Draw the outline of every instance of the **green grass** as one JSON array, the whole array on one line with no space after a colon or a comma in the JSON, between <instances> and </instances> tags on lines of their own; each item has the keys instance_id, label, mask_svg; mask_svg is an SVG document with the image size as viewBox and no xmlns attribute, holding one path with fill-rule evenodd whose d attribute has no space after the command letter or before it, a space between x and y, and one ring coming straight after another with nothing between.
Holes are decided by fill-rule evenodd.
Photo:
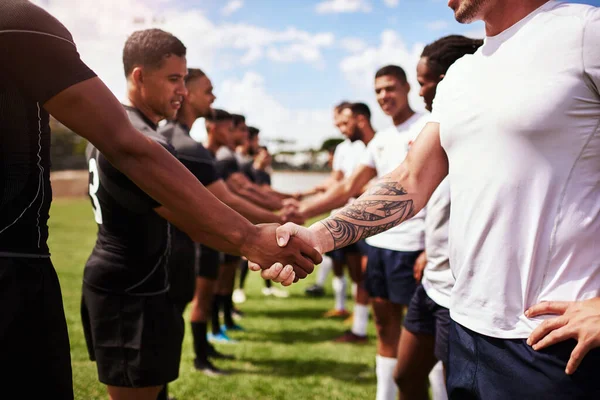
<instances>
[{"instance_id":1,"label":"green grass","mask_svg":"<svg viewBox=\"0 0 600 400\"><path fill-rule=\"evenodd\" d=\"M264 298L260 292L263 284L258 274L252 273L248 276L247 289L248 301L241 306L246 316L241 322L248 332L233 334L240 342L234 345L220 345L219 350L236 355L236 361L216 363L221 367L236 372L230 376L216 379L208 378L194 370L192 365L193 355L191 333L187 323L179 379L170 385L170 394L180 399L356 399L375 398L374 360L375 356L375 338L372 323L369 329L370 344L361 346L331 343L331 339L341 334L346 328L340 321L324 320L320 315L334 304L331 295L321 299L309 299L303 295L304 288L315 280L311 278L290 288L291 296L287 299ZM75 395L76 399L107 399L104 386L97 381L96 365L88 359L79 312L83 266L95 242L96 229L89 200L56 200L52 206L50 224L50 244L53 262L60 278L71 343L71 351Z\"/></svg>"}]
</instances>

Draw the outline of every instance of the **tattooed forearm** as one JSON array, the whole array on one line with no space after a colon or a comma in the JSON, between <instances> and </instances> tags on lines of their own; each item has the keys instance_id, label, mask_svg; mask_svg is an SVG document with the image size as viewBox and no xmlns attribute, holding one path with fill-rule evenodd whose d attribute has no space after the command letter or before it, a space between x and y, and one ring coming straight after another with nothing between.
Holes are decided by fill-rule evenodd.
<instances>
[{"instance_id":1,"label":"tattooed forearm","mask_svg":"<svg viewBox=\"0 0 600 400\"><path fill-rule=\"evenodd\" d=\"M335 248L341 248L367 237L372 236L387 230L414 216L415 212L413 201L407 193L398 182L384 181L378 183L357 200L334 215L322 222L331 234L334 240Z\"/></svg>"}]
</instances>

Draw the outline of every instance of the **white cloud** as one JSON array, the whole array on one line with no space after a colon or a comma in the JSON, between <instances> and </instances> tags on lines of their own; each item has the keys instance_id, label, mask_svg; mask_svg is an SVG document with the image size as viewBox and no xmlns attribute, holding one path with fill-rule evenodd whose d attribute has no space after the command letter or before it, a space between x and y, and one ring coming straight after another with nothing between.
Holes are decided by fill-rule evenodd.
<instances>
[{"instance_id":1,"label":"white cloud","mask_svg":"<svg viewBox=\"0 0 600 400\"><path fill-rule=\"evenodd\" d=\"M391 30L387 30L381 33L381 43L375 47L368 47L361 51L348 56L341 61L340 68L344 77L354 89L357 101L363 101L369 105L374 116L373 121L376 129L385 128L391 124L390 118L384 115L376 101L374 91L374 77L377 70L384 65L393 64L401 66L407 74L408 80L411 85L411 91L409 95L409 101L414 110L424 110L423 100L418 95L419 87L416 77L416 66L423 48L423 44L415 44L412 48L408 48L397 32Z\"/></svg>"},{"instance_id":2,"label":"white cloud","mask_svg":"<svg viewBox=\"0 0 600 400\"><path fill-rule=\"evenodd\" d=\"M432 21L425 24L425 27L429 30L435 31L439 31L445 29L451 25L446 21L442 20L435 20L437 21Z\"/></svg>"},{"instance_id":3,"label":"white cloud","mask_svg":"<svg viewBox=\"0 0 600 400\"><path fill-rule=\"evenodd\" d=\"M364 50L367 46L367 45L362 39L349 37L348 38L344 38L340 40L340 46L347 51L354 53L354 52L358 52Z\"/></svg>"},{"instance_id":4,"label":"white cloud","mask_svg":"<svg viewBox=\"0 0 600 400\"><path fill-rule=\"evenodd\" d=\"M244 3L242 0L231 0L221 9L221 13L226 16L228 16L234 13L243 7Z\"/></svg>"},{"instance_id":5,"label":"white cloud","mask_svg":"<svg viewBox=\"0 0 600 400\"><path fill-rule=\"evenodd\" d=\"M295 140L300 148L317 147L321 145L324 139L337 135L331 119L331 111L327 109L291 109L282 104L276 97L267 91L264 77L257 72L248 72L240 79L229 79L220 83L217 88L217 99L215 107L222 106L229 111L241 113L247 116L248 124L258 127L261 131L261 137L265 140L278 138ZM205 137L205 129L202 123L195 123L192 134L197 139L202 141Z\"/></svg>"},{"instance_id":6,"label":"white cloud","mask_svg":"<svg viewBox=\"0 0 600 400\"><path fill-rule=\"evenodd\" d=\"M391 8L398 6L399 2L399 0L384 0L385 5Z\"/></svg>"},{"instance_id":7,"label":"white cloud","mask_svg":"<svg viewBox=\"0 0 600 400\"><path fill-rule=\"evenodd\" d=\"M343 13L366 12L370 12L372 9L371 5L365 0L324 0L316 5L315 11L320 14L333 13Z\"/></svg>"}]
</instances>

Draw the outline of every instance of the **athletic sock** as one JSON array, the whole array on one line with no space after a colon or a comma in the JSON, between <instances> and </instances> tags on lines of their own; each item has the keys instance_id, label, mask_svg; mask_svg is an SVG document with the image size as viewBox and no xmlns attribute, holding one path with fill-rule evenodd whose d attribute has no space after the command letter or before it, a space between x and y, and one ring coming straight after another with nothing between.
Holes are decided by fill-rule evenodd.
<instances>
[{"instance_id":1,"label":"athletic sock","mask_svg":"<svg viewBox=\"0 0 600 400\"><path fill-rule=\"evenodd\" d=\"M357 284L353 282L351 287L352 297L354 299L356 299L357 294L358 286Z\"/></svg>"},{"instance_id":2,"label":"athletic sock","mask_svg":"<svg viewBox=\"0 0 600 400\"><path fill-rule=\"evenodd\" d=\"M248 274L249 268L248 262L249 261L245 260L240 264L240 280L239 287L240 289L244 289L246 278Z\"/></svg>"},{"instance_id":3,"label":"athletic sock","mask_svg":"<svg viewBox=\"0 0 600 400\"><path fill-rule=\"evenodd\" d=\"M195 354L197 359L205 359L207 356L207 322L191 322L191 325L193 337L193 345Z\"/></svg>"},{"instance_id":4,"label":"athletic sock","mask_svg":"<svg viewBox=\"0 0 600 400\"><path fill-rule=\"evenodd\" d=\"M224 323L227 327L231 327L235 326L235 324L233 320L233 306L232 297L231 293L226 295L221 295L221 300L223 307L224 319Z\"/></svg>"},{"instance_id":5,"label":"athletic sock","mask_svg":"<svg viewBox=\"0 0 600 400\"><path fill-rule=\"evenodd\" d=\"M212 333L216 335L220 332L220 320L219 316L220 306L220 296L218 295L214 295L213 300L211 312L211 327Z\"/></svg>"},{"instance_id":6,"label":"athletic sock","mask_svg":"<svg viewBox=\"0 0 600 400\"><path fill-rule=\"evenodd\" d=\"M330 257L324 255L323 260L318 269L316 282L316 286L317 285L324 288L325 282L333 266L333 263Z\"/></svg>"},{"instance_id":7,"label":"athletic sock","mask_svg":"<svg viewBox=\"0 0 600 400\"><path fill-rule=\"evenodd\" d=\"M394 370L397 362L397 358L384 357L377 354L376 359L377 392L375 400L396 400L398 395L398 390L393 378Z\"/></svg>"},{"instance_id":8,"label":"athletic sock","mask_svg":"<svg viewBox=\"0 0 600 400\"><path fill-rule=\"evenodd\" d=\"M335 310L345 310L346 290L346 280L345 276L339 277L335 276L333 279L332 284L334 292L335 306Z\"/></svg>"},{"instance_id":9,"label":"athletic sock","mask_svg":"<svg viewBox=\"0 0 600 400\"><path fill-rule=\"evenodd\" d=\"M353 316L352 333L359 336L366 336L369 314L369 307L365 305L359 304L355 304L353 312Z\"/></svg>"},{"instance_id":10,"label":"athletic sock","mask_svg":"<svg viewBox=\"0 0 600 400\"><path fill-rule=\"evenodd\" d=\"M443 364L440 362L438 362L431 371L429 375L429 379L431 390L433 400L448 400L446 388L446 384L444 375Z\"/></svg>"},{"instance_id":11,"label":"athletic sock","mask_svg":"<svg viewBox=\"0 0 600 400\"><path fill-rule=\"evenodd\" d=\"M270 288L272 287L272 281L270 280L265 280L265 287Z\"/></svg>"}]
</instances>

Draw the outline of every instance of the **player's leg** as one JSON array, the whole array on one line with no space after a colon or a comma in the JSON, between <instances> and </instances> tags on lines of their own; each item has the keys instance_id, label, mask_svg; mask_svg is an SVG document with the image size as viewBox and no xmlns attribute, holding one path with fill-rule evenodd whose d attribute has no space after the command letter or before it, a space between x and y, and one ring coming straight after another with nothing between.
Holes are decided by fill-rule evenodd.
<instances>
[{"instance_id":1,"label":"player's leg","mask_svg":"<svg viewBox=\"0 0 600 400\"><path fill-rule=\"evenodd\" d=\"M244 290L247 277L249 270L248 261L243 259L240 265L240 270L239 287L234 290L233 294L232 299L235 304L240 304L245 302L247 298Z\"/></svg>"},{"instance_id":2,"label":"player's leg","mask_svg":"<svg viewBox=\"0 0 600 400\"><path fill-rule=\"evenodd\" d=\"M222 326L222 330L241 330L241 327L234 322L233 317L233 304L232 297L235 281L236 273L241 261L241 257L228 255L224 255L224 261L220 266L217 292L219 296L223 312L224 325Z\"/></svg>"},{"instance_id":3,"label":"player's leg","mask_svg":"<svg viewBox=\"0 0 600 400\"><path fill-rule=\"evenodd\" d=\"M338 249L328 253L333 262L333 266L334 276L332 282L332 286L334 294L334 308L325 313L323 317L330 318L345 318L349 316L349 312L347 311L345 306L346 298L347 282L344 273L345 256L343 249Z\"/></svg>"},{"instance_id":4,"label":"player's leg","mask_svg":"<svg viewBox=\"0 0 600 400\"><path fill-rule=\"evenodd\" d=\"M156 400L158 396L162 389L161 386L138 388L119 387L111 386L107 386L109 397L110 400L129 400L133 399L140 400Z\"/></svg>"},{"instance_id":5,"label":"player's leg","mask_svg":"<svg viewBox=\"0 0 600 400\"><path fill-rule=\"evenodd\" d=\"M333 263L330 257L325 255L321 264L318 266L316 274L316 282L305 290L305 293L310 296L317 297L322 297L325 293L324 287L328 276L331 271L333 267Z\"/></svg>"}]
</instances>

